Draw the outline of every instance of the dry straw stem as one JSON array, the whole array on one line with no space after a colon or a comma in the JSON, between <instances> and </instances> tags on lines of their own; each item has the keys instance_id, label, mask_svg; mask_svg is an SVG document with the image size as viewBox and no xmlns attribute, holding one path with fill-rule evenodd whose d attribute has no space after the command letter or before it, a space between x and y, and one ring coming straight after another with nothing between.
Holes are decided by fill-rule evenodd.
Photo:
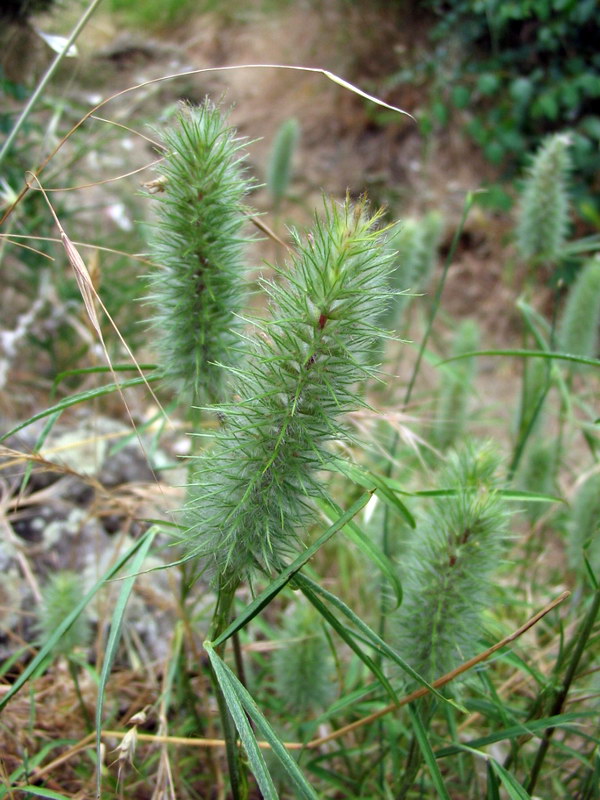
<instances>
[{"instance_id":1,"label":"dry straw stem","mask_svg":"<svg viewBox=\"0 0 600 800\"><path fill-rule=\"evenodd\" d=\"M152 266L158 266L142 254L131 253L117 249L86 242L72 241L72 244L76 247L87 248L96 251L101 251L130 258ZM17 242L13 242L12 239L24 239L57 243L62 243L61 238L53 237L37 236L26 234L0 233L1 238L13 244L20 244ZM41 251L35 250L38 253L49 260L55 261L54 257ZM28 246L21 244L22 248ZM29 247L27 249L34 249Z\"/></svg>"},{"instance_id":2,"label":"dry straw stem","mask_svg":"<svg viewBox=\"0 0 600 800\"><path fill-rule=\"evenodd\" d=\"M570 592L565 591L533 616L523 625L511 634L489 648L432 683L433 688L440 688L483 661L505 646L513 642L536 624L546 615L570 596ZM401 698L398 702L387 706L371 715L341 728L326 736L314 739L307 743L295 742L284 742L285 746L290 750L315 749L328 742L339 738L349 732L370 723L391 712L427 694L429 689L422 687ZM171 736L166 736L138 733L139 741L208 748L225 747L224 739L206 739ZM90 745L95 734L90 734L52 762L32 772L32 778L38 779L69 759ZM102 730L102 737L107 738L123 739L129 732L125 731ZM258 745L263 749L270 749L269 742L259 741Z\"/></svg>"},{"instance_id":3,"label":"dry straw stem","mask_svg":"<svg viewBox=\"0 0 600 800\"><path fill-rule=\"evenodd\" d=\"M94 286L87 268L79 252L67 235L43 187L35 173L29 173L37 184L45 199L59 231L61 241L72 269L91 324L98 337L107 363L133 429L136 433L141 450L148 463L149 463L143 442L138 432L130 410L106 347L97 311L98 304L110 323L126 352L131 359L150 394L164 417L171 427L170 420L147 380L138 362L97 292ZM32 188L28 182L28 188ZM160 485L157 479L156 484Z\"/></svg>"},{"instance_id":4,"label":"dry straw stem","mask_svg":"<svg viewBox=\"0 0 600 800\"><path fill-rule=\"evenodd\" d=\"M411 114L376 97L367 93L334 73L322 68L289 65L271 64L243 64L203 68L171 74L139 83L115 93L97 104L80 119L60 141L33 173L37 180L47 165L70 137L90 118L94 116L98 110L113 100L117 98L150 85L182 77L207 73L245 69L272 69L289 70L323 75L329 80L363 98L383 107L414 119ZM21 201L31 187L27 181L15 201L5 212L0 221L1 226Z\"/></svg>"}]
</instances>

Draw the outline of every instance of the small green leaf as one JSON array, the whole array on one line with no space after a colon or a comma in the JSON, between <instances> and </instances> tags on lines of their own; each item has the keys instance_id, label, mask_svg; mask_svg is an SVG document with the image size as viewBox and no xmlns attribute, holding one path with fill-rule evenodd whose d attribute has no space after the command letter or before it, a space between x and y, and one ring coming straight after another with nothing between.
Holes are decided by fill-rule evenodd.
<instances>
[{"instance_id":1,"label":"small green leaf","mask_svg":"<svg viewBox=\"0 0 600 800\"><path fill-rule=\"evenodd\" d=\"M500 86L500 81L496 74L490 73L484 73L479 78L477 84L477 91L484 96L490 96L497 92Z\"/></svg>"},{"instance_id":2,"label":"small green leaf","mask_svg":"<svg viewBox=\"0 0 600 800\"><path fill-rule=\"evenodd\" d=\"M467 107L469 103L471 95L470 91L467 87L458 85L458 86L453 87L451 94L453 103L455 107L459 109L463 109Z\"/></svg>"},{"instance_id":3,"label":"small green leaf","mask_svg":"<svg viewBox=\"0 0 600 800\"><path fill-rule=\"evenodd\" d=\"M45 418L77 404L97 399L106 395L132 387L160 380L160 375L155 374L144 377L133 378L118 384L114 383L101 387L85 391L65 398L53 406L45 410L34 415L25 421L19 424L0 437L1 442L38 420Z\"/></svg>"},{"instance_id":4,"label":"small green leaf","mask_svg":"<svg viewBox=\"0 0 600 800\"><path fill-rule=\"evenodd\" d=\"M147 532L131 564L132 574L124 578L117 602L114 609L111 622L110 632L106 646L98 691L98 698L96 708L96 746L98 763L101 762L100 750L101 742L102 721L105 691L119 643L121 630L128 601L132 591L134 583L155 537L158 532L158 528L151 528ZM99 768L96 772L97 784L97 796L100 797L102 772Z\"/></svg>"},{"instance_id":5,"label":"small green leaf","mask_svg":"<svg viewBox=\"0 0 600 800\"><path fill-rule=\"evenodd\" d=\"M444 800L451 800L443 780L424 725L418 710L413 704L409 704L408 709L412 724L414 734L426 764L430 771L432 780L437 792L438 796Z\"/></svg>"}]
</instances>

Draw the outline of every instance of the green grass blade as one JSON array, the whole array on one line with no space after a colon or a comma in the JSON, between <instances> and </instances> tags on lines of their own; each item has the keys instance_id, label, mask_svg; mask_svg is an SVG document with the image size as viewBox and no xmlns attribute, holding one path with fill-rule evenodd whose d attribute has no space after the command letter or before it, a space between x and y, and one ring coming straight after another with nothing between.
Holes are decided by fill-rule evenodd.
<instances>
[{"instance_id":1,"label":"green grass blade","mask_svg":"<svg viewBox=\"0 0 600 800\"><path fill-rule=\"evenodd\" d=\"M157 364L125 364L114 364L111 366L98 366L66 370L57 374L53 382L51 393L54 393L59 384L66 379L72 377L99 373L100 374L108 373L112 374L118 372L137 371L141 370L144 372L153 370L157 368Z\"/></svg>"},{"instance_id":2,"label":"green grass blade","mask_svg":"<svg viewBox=\"0 0 600 800\"><path fill-rule=\"evenodd\" d=\"M256 738L247 718L243 707L237 695L230 671L216 653L210 642L204 642L204 646L209 658L229 711L236 727L247 754L251 769L256 779L261 792L265 800L278 800L278 795L259 747Z\"/></svg>"},{"instance_id":3,"label":"green grass blade","mask_svg":"<svg viewBox=\"0 0 600 800\"><path fill-rule=\"evenodd\" d=\"M499 792L499 781L493 769L491 762L488 759L487 764L487 783L486 800L501 800Z\"/></svg>"},{"instance_id":4,"label":"green grass blade","mask_svg":"<svg viewBox=\"0 0 600 800\"><path fill-rule=\"evenodd\" d=\"M399 698L380 667L376 662L359 647L352 634L336 615L332 613L311 588L303 582L304 576L298 575L295 579L301 590L308 600L336 632L340 637L347 644L379 682L388 694L392 702L397 703Z\"/></svg>"},{"instance_id":5,"label":"green grass blade","mask_svg":"<svg viewBox=\"0 0 600 800\"><path fill-rule=\"evenodd\" d=\"M152 531L148 531L138 540L132 546L97 582L76 607L56 629L54 633L39 651L35 657L27 666L0 701L0 712L12 698L32 676L40 665L47 657L61 637L71 626L89 602L106 582L115 576L119 571L148 539Z\"/></svg>"},{"instance_id":6,"label":"green grass blade","mask_svg":"<svg viewBox=\"0 0 600 800\"><path fill-rule=\"evenodd\" d=\"M382 639L348 607L338 598L304 575L298 574L295 579L302 591L306 594L305 590L320 595L342 613L363 634L372 647L382 655L393 661L415 681L427 688L429 692L443 702L448 703L456 707L456 703L445 697L431 685L421 676L394 650Z\"/></svg>"},{"instance_id":7,"label":"green grass blade","mask_svg":"<svg viewBox=\"0 0 600 800\"><path fill-rule=\"evenodd\" d=\"M30 777L29 773L34 769L40 766L51 752L56 749L70 747L76 742L72 739L57 739L41 747L36 753L32 754L17 767L6 779L2 775L2 785L0 785L0 798L6 797L11 792L17 791L14 786L24 775L26 780Z\"/></svg>"},{"instance_id":8,"label":"green grass blade","mask_svg":"<svg viewBox=\"0 0 600 800\"><path fill-rule=\"evenodd\" d=\"M413 494L398 489L385 477L366 470L342 459L335 459L328 463L328 468L344 475L358 485L371 491L375 490L384 502L399 513L413 529L416 528L416 522L413 515L402 501L395 495L399 490L403 494L408 495Z\"/></svg>"},{"instance_id":9,"label":"green grass blade","mask_svg":"<svg viewBox=\"0 0 600 800\"><path fill-rule=\"evenodd\" d=\"M113 612L108 640L106 646L98 691L98 697L96 707L96 747L98 764L101 763L100 749L105 690L116 654L120 638L126 607L139 571L158 532L158 528L150 528L145 535L143 543L138 549L131 563L132 574L124 578L118 598ZM100 797L102 772L99 768L96 772L97 782L97 796Z\"/></svg>"},{"instance_id":10,"label":"green grass blade","mask_svg":"<svg viewBox=\"0 0 600 800\"><path fill-rule=\"evenodd\" d=\"M528 734L535 734L539 731L550 727L559 728L567 727L571 723L586 718L598 716L596 712L572 712L536 720L530 720L521 724L502 729L488 735L467 741L462 745L458 744L445 747L435 752L436 758L442 758L453 755L461 751L465 747L472 750L481 748L494 743L505 740L509 741ZM578 734L577 729L573 728L573 733Z\"/></svg>"},{"instance_id":11,"label":"green grass blade","mask_svg":"<svg viewBox=\"0 0 600 800\"><path fill-rule=\"evenodd\" d=\"M51 799L52 800L70 800L67 796L46 788L44 787L34 786L29 785L17 788L19 792L26 792L33 795Z\"/></svg>"},{"instance_id":12,"label":"green grass blade","mask_svg":"<svg viewBox=\"0 0 600 800\"><path fill-rule=\"evenodd\" d=\"M229 683L246 712L250 717L258 730L271 747L272 751L277 756L290 779L299 796L308 800L318 800L318 797L300 770L297 764L258 707L251 695L222 660L220 665L227 675Z\"/></svg>"},{"instance_id":13,"label":"green grass blade","mask_svg":"<svg viewBox=\"0 0 600 800\"><path fill-rule=\"evenodd\" d=\"M326 542L337 532L350 522L355 515L366 505L371 497L371 493L363 493L352 506L309 547L299 556L264 590L254 600L212 643L214 647L218 647L237 631L245 625L263 609L284 587L289 581Z\"/></svg>"},{"instance_id":14,"label":"green grass blade","mask_svg":"<svg viewBox=\"0 0 600 800\"><path fill-rule=\"evenodd\" d=\"M511 800L531 800L531 796L516 779L516 778L494 759L491 759L492 768L499 778Z\"/></svg>"},{"instance_id":15,"label":"green grass blade","mask_svg":"<svg viewBox=\"0 0 600 800\"><path fill-rule=\"evenodd\" d=\"M34 452L39 452L47 438L50 434L55 424L58 420L62 412L59 411L52 415L48 421L45 424L42 431L34 445ZM24 494L34 468L34 461L28 461L25 470L20 489L21 494Z\"/></svg>"},{"instance_id":16,"label":"green grass blade","mask_svg":"<svg viewBox=\"0 0 600 800\"><path fill-rule=\"evenodd\" d=\"M559 352L522 349L492 349L488 350L473 351L454 356L438 363L439 365L446 364L452 361L478 356L512 356L524 358L540 358L550 360L560 360L592 366L600 367L600 360L591 358Z\"/></svg>"},{"instance_id":17,"label":"green grass blade","mask_svg":"<svg viewBox=\"0 0 600 800\"><path fill-rule=\"evenodd\" d=\"M446 258L444 262L442 273L435 291L427 323L427 327L419 347L416 361L408 384L403 403L403 409L407 407L410 401L423 358L440 305L449 269L454 257L469 213L474 203L476 192L468 192L465 198L462 215L459 224L456 229Z\"/></svg>"},{"instance_id":18,"label":"green grass blade","mask_svg":"<svg viewBox=\"0 0 600 800\"><path fill-rule=\"evenodd\" d=\"M520 502L557 502L565 503L565 499L558 496L512 489L495 489L495 493L505 499ZM413 493L415 497L431 498L456 496L458 490L454 489L437 489L433 490L418 490Z\"/></svg>"},{"instance_id":19,"label":"green grass blade","mask_svg":"<svg viewBox=\"0 0 600 800\"><path fill-rule=\"evenodd\" d=\"M408 708L414 734L422 754L424 760L430 772L433 783L437 792L438 796L444 800L451 800L450 796L447 791L428 737L427 732L417 708L410 704Z\"/></svg>"},{"instance_id":20,"label":"green grass blade","mask_svg":"<svg viewBox=\"0 0 600 800\"><path fill-rule=\"evenodd\" d=\"M1 442L38 420L43 419L65 409L83 402L97 399L103 396L135 386L148 383L159 380L161 376L157 374L144 377L133 378L118 384L114 383L82 392L63 399L58 403L51 407L34 415L25 421L19 424L0 437Z\"/></svg>"},{"instance_id":21,"label":"green grass blade","mask_svg":"<svg viewBox=\"0 0 600 800\"><path fill-rule=\"evenodd\" d=\"M392 562L379 547L377 547L367 535L355 522L351 521L341 531L361 549L364 554L368 557L383 574L391 586L396 599L396 605L389 610L395 610L401 605L403 595L402 586ZM317 504L330 520L337 521L343 512L331 499L321 499Z\"/></svg>"}]
</instances>

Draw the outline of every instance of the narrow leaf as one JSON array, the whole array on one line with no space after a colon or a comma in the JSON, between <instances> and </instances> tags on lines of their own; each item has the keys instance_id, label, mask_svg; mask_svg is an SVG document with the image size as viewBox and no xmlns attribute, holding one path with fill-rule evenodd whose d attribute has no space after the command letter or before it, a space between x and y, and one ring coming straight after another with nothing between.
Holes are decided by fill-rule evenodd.
<instances>
[{"instance_id":1,"label":"narrow leaf","mask_svg":"<svg viewBox=\"0 0 600 800\"><path fill-rule=\"evenodd\" d=\"M328 468L342 474L355 483L371 491L377 490L383 501L401 515L407 521L411 528L416 528L416 522L413 515L402 501L396 496L397 488L385 477L363 469L342 459L334 459L327 464ZM408 495L408 492L401 492Z\"/></svg>"},{"instance_id":2,"label":"narrow leaf","mask_svg":"<svg viewBox=\"0 0 600 800\"><path fill-rule=\"evenodd\" d=\"M204 642L204 646L209 658L229 711L245 748L252 771L257 781L260 790L265 800L278 800L278 795L259 747L255 736L249 723L234 687L229 670L214 650L210 642Z\"/></svg>"},{"instance_id":3,"label":"narrow leaf","mask_svg":"<svg viewBox=\"0 0 600 800\"><path fill-rule=\"evenodd\" d=\"M307 800L318 800L318 797L306 780L295 761L290 755L287 749L281 740L276 734L250 694L224 662L221 661L221 667L226 674L231 686L245 710L278 758L293 784L299 795Z\"/></svg>"},{"instance_id":4,"label":"narrow leaf","mask_svg":"<svg viewBox=\"0 0 600 800\"><path fill-rule=\"evenodd\" d=\"M308 548L299 556L271 583L255 599L226 629L213 643L213 647L217 647L225 641L254 617L278 594L289 581L335 533L342 529L369 501L371 494L365 493L359 497L357 501Z\"/></svg>"},{"instance_id":5,"label":"narrow leaf","mask_svg":"<svg viewBox=\"0 0 600 800\"><path fill-rule=\"evenodd\" d=\"M398 608L402 601L402 586L394 566L389 558L368 536L355 522L351 520L341 531L358 546L383 574L390 584L396 599L396 604L391 610ZM323 499L317 502L322 511L333 521L337 521L342 514L342 510L330 499Z\"/></svg>"},{"instance_id":6,"label":"narrow leaf","mask_svg":"<svg viewBox=\"0 0 600 800\"><path fill-rule=\"evenodd\" d=\"M130 596L138 573L146 557L158 530L157 528L150 528L147 533L132 562L131 567L132 573L123 580L120 592L112 616L110 631L104 657L98 692L98 698L96 708L96 746L98 763L102 762L100 755L102 723L105 690L117 651L126 608ZM101 791L101 771L99 768L96 772L97 778L97 796L100 797Z\"/></svg>"},{"instance_id":7,"label":"narrow leaf","mask_svg":"<svg viewBox=\"0 0 600 800\"><path fill-rule=\"evenodd\" d=\"M531 800L531 796L516 779L516 778L494 759L491 759L492 768L500 779L509 796L513 800Z\"/></svg>"},{"instance_id":8,"label":"narrow leaf","mask_svg":"<svg viewBox=\"0 0 600 800\"><path fill-rule=\"evenodd\" d=\"M19 787L18 792L27 792L34 795L46 798L50 798L53 800L69 800L71 799L64 795L43 787L29 785L25 786Z\"/></svg>"},{"instance_id":9,"label":"narrow leaf","mask_svg":"<svg viewBox=\"0 0 600 800\"><path fill-rule=\"evenodd\" d=\"M458 708L462 711L464 710L454 702L445 697L421 676L394 650L383 640L347 606L338 598L302 574L298 574L295 580L306 595L305 588L323 597L345 616L365 635L371 646L395 663L413 679L421 685L427 688L429 692L443 702ZM345 632L348 629L344 627Z\"/></svg>"},{"instance_id":10,"label":"narrow leaf","mask_svg":"<svg viewBox=\"0 0 600 800\"><path fill-rule=\"evenodd\" d=\"M411 719L414 734L426 764L429 769L433 783L440 798L444 800L451 800L450 796L447 791L428 737L427 732L417 708L413 704L409 704L408 708Z\"/></svg>"},{"instance_id":11,"label":"narrow leaf","mask_svg":"<svg viewBox=\"0 0 600 800\"><path fill-rule=\"evenodd\" d=\"M85 391L65 398L53 406L45 410L34 415L25 421L19 424L0 437L0 443L24 428L40 419L45 418L72 406L84 402L96 399L103 396L135 386L159 380L161 376L156 374L141 378L134 378L124 381L119 384L114 383L101 387Z\"/></svg>"},{"instance_id":12,"label":"narrow leaf","mask_svg":"<svg viewBox=\"0 0 600 800\"><path fill-rule=\"evenodd\" d=\"M328 608L311 589L308 585L303 585L303 580L304 576L298 575L295 580L299 585L302 592L321 615L331 626L341 638L348 645L380 683L389 695L393 703L398 703L398 697L396 693L380 667L358 646L352 633Z\"/></svg>"},{"instance_id":13,"label":"narrow leaf","mask_svg":"<svg viewBox=\"0 0 600 800\"><path fill-rule=\"evenodd\" d=\"M551 360L561 360L593 366L600 367L600 360L566 353L521 349L493 349L469 352L438 362L441 364L446 364L452 361L478 356L511 356L527 358L541 358Z\"/></svg>"}]
</instances>

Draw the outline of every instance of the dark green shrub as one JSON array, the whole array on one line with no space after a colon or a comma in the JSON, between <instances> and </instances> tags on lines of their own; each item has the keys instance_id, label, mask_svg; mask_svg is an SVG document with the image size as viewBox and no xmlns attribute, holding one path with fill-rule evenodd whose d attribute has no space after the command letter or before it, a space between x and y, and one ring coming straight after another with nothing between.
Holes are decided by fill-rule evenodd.
<instances>
[{"instance_id":1,"label":"dark green shrub","mask_svg":"<svg viewBox=\"0 0 600 800\"><path fill-rule=\"evenodd\" d=\"M513 170L545 135L568 127L572 135L572 157L575 171L581 175L581 183L576 189L579 212L591 220L598 220L599 200L594 194L600 162L600 116L597 109L600 92L600 19L596 0L527 0L476 2L469 0L429 0L424 4L437 18L430 32L434 45L429 61L420 67L421 77L430 86L428 108L423 116L425 128L446 124L453 112L462 115L466 131L491 162ZM415 81L415 68L398 74L398 82Z\"/></svg>"}]
</instances>

